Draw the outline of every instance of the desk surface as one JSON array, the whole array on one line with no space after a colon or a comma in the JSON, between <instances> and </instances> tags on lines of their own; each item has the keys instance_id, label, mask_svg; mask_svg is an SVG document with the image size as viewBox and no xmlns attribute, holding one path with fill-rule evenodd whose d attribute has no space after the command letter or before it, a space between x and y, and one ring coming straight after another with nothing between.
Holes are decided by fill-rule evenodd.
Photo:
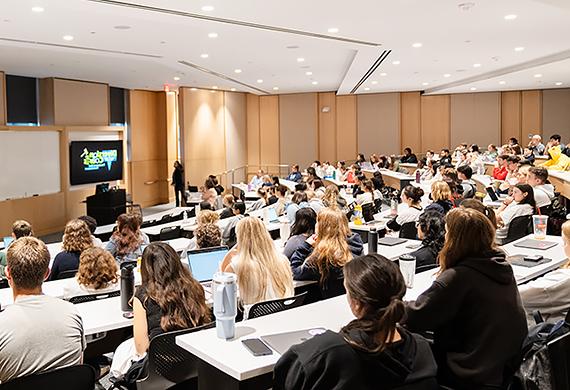
<instances>
[{"instance_id":1,"label":"desk surface","mask_svg":"<svg viewBox=\"0 0 570 390\"><path fill-rule=\"evenodd\" d=\"M159 220L166 215L176 216L185 211L191 211L194 207L177 207L161 212L144 216L143 217L144 222L148 221ZM95 231L95 235L111 233L116 225L114 222L113 224L98 226Z\"/></svg>"}]
</instances>

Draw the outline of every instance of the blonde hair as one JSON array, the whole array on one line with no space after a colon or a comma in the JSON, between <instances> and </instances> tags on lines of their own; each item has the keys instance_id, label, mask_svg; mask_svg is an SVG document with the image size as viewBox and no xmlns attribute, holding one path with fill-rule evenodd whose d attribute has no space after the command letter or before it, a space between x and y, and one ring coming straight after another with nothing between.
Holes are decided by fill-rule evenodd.
<instances>
[{"instance_id":1,"label":"blonde hair","mask_svg":"<svg viewBox=\"0 0 570 390\"><path fill-rule=\"evenodd\" d=\"M111 253L99 247L92 247L82 252L76 278L79 284L96 290L103 289L118 282L118 268L117 263Z\"/></svg>"},{"instance_id":2,"label":"blonde hair","mask_svg":"<svg viewBox=\"0 0 570 390\"><path fill-rule=\"evenodd\" d=\"M432 199L434 202L442 200L449 200L451 197L451 191L449 185L444 181L436 181L432 183L431 188L431 193Z\"/></svg>"},{"instance_id":3,"label":"blonde hair","mask_svg":"<svg viewBox=\"0 0 570 390\"><path fill-rule=\"evenodd\" d=\"M337 186L335 185L328 185L325 190L324 194L322 198L323 204L326 207L333 209L338 209L338 201L339 191Z\"/></svg>"},{"instance_id":4,"label":"blonde hair","mask_svg":"<svg viewBox=\"0 0 570 390\"><path fill-rule=\"evenodd\" d=\"M563 223L562 228L562 236L564 240L570 243L570 221L567 221ZM570 268L570 258L569 261L561 268Z\"/></svg>"},{"instance_id":5,"label":"blonde hair","mask_svg":"<svg viewBox=\"0 0 570 390\"><path fill-rule=\"evenodd\" d=\"M219 214L213 211L209 210L201 210L198 214L198 215L196 219L197 225L214 224L219 220Z\"/></svg>"},{"instance_id":6,"label":"blonde hair","mask_svg":"<svg viewBox=\"0 0 570 390\"><path fill-rule=\"evenodd\" d=\"M246 217L238 222L236 228L239 263L235 270L240 291L240 299L245 304L253 304L265 300L266 294L270 283L277 297L288 297L294 294L293 280L290 267L284 256L278 252L267 230L259 218Z\"/></svg>"},{"instance_id":7,"label":"blonde hair","mask_svg":"<svg viewBox=\"0 0 570 390\"><path fill-rule=\"evenodd\" d=\"M91 237L91 233L87 225L84 221L78 219L74 219L67 223L64 231L63 240L63 247L64 251L71 252L82 252L87 249L93 247L93 242Z\"/></svg>"},{"instance_id":8,"label":"blonde hair","mask_svg":"<svg viewBox=\"0 0 570 390\"><path fill-rule=\"evenodd\" d=\"M317 215L317 237L314 250L307 260L308 263L316 267L319 270L321 286L325 282L332 267L342 267L352 259L352 255L348 246L347 239L350 233L347 217L341 211L325 208Z\"/></svg>"}]
</instances>

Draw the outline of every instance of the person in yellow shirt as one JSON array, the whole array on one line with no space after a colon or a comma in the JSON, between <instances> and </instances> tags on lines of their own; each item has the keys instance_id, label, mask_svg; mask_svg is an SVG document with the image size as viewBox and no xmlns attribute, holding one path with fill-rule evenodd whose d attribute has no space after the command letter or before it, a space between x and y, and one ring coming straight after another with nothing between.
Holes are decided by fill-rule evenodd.
<instances>
[{"instance_id":1,"label":"person in yellow shirt","mask_svg":"<svg viewBox=\"0 0 570 390\"><path fill-rule=\"evenodd\" d=\"M557 170L563 171L570 170L570 157L569 157L562 153L560 146L553 146L548 151L549 156L550 154L551 159L543 163L542 166L548 169Z\"/></svg>"}]
</instances>

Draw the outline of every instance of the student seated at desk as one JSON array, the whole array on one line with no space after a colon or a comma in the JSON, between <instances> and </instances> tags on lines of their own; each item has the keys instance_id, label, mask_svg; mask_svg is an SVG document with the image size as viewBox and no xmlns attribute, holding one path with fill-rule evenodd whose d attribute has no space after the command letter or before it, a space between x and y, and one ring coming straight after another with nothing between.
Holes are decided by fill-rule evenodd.
<instances>
[{"instance_id":1,"label":"student seated at desk","mask_svg":"<svg viewBox=\"0 0 570 390\"><path fill-rule=\"evenodd\" d=\"M325 191L325 187L322 181L317 179L316 180L312 180L308 182L309 188L319 196L321 197L323 196Z\"/></svg>"},{"instance_id":2,"label":"student seated at desk","mask_svg":"<svg viewBox=\"0 0 570 390\"><path fill-rule=\"evenodd\" d=\"M508 162L507 160L509 156L507 155L499 155L496 159L496 163L494 169L493 167L492 176L495 180L505 180L508 173L507 166Z\"/></svg>"},{"instance_id":3,"label":"student seated at desk","mask_svg":"<svg viewBox=\"0 0 570 390\"><path fill-rule=\"evenodd\" d=\"M443 181L434 181L431 186L431 192L430 196L432 203L425 208L425 211L434 210L439 212L443 215L447 214L454 206L451 200L452 194L449 186L447 182Z\"/></svg>"},{"instance_id":4,"label":"student seated at desk","mask_svg":"<svg viewBox=\"0 0 570 390\"><path fill-rule=\"evenodd\" d=\"M457 168L457 173L462 189L462 197L465 199L470 198L474 198L476 193L477 189L475 182L471 179L473 174L472 168L468 165L465 165Z\"/></svg>"},{"instance_id":5,"label":"student seated at desk","mask_svg":"<svg viewBox=\"0 0 570 390\"><path fill-rule=\"evenodd\" d=\"M42 284L49 272L50 255L45 243L33 237L22 237L12 243L8 249L6 274L13 293L14 303L6 308L0 315L0 382L4 383L16 378L75 365L81 364L83 351L86 345L82 320L76 308L71 303L46 295L42 294Z\"/></svg>"},{"instance_id":6,"label":"student seated at desk","mask_svg":"<svg viewBox=\"0 0 570 390\"><path fill-rule=\"evenodd\" d=\"M248 213L261 209L267 206L268 204L268 194L266 189L262 187L259 187L256 192L259 197L259 199L254 202L248 209Z\"/></svg>"},{"instance_id":7,"label":"student seated at desk","mask_svg":"<svg viewBox=\"0 0 570 390\"><path fill-rule=\"evenodd\" d=\"M417 226L417 233L418 239L422 240L420 248L409 254L416 258L416 270L420 267L437 264L437 259L439 254L445 243L445 220L441 213L434 211L428 211L420 215L416 224Z\"/></svg>"},{"instance_id":8,"label":"student seated at desk","mask_svg":"<svg viewBox=\"0 0 570 390\"><path fill-rule=\"evenodd\" d=\"M527 174L527 183L533 187L534 197L536 203L536 207L539 208L545 207L551 205L552 200L555 196L554 189L554 185L547 183L548 177L548 170L543 167L530 167Z\"/></svg>"},{"instance_id":9,"label":"student seated at desk","mask_svg":"<svg viewBox=\"0 0 570 390\"><path fill-rule=\"evenodd\" d=\"M214 189L215 189L217 194L220 195L222 195L224 191L225 190L223 186L219 184L219 182L216 176L214 175L209 175L208 177L209 181L210 179L213 185L214 183Z\"/></svg>"},{"instance_id":10,"label":"student seated at desk","mask_svg":"<svg viewBox=\"0 0 570 390\"><path fill-rule=\"evenodd\" d=\"M32 226L29 222L22 220L16 220L12 225L12 232L11 237L16 240L22 237L33 236L33 231ZM7 263L6 259L6 255L9 248L9 246L3 249L0 253L0 279L6 276L5 273L5 268Z\"/></svg>"},{"instance_id":11,"label":"student seated at desk","mask_svg":"<svg viewBox=\"0 0 570 390\"><path fill-rule=\"evenodd\" d=\"M119 290L119 276L118 278L119 269L114 257L107 251L99 247L93 247L83 251L81 254L78 272L74 278L68 279L63 289L63 298L68 299L77 296L100 294Z\"/></svg>"},{"instance_id":12,"label":"student seated at desk","mask_svg":"<svg viewBox=\"0 0 570 390\"><path fill-rule=\"evenodd\" d=\"M48 280L57 280L63 272L76 270L79 268L80 260L80 255L86 250L93 247L93 243L89 229L86 223L78 219L74 219L67 223L64 232L62 245L63 251L56 255L52 265Z\"/></svg>"},{"instance_id":13,"label":"student seated at desk","mask_svg":"<svg viewBox=\"0 0 570 390\"><path fill-rule=\"evenodd\" d=\"M322 201L321 196L322 198L321 192L317 193L311 190L307 190L306 193L308 199L308 203L309 207L313 209L317 214L325 207Z\"/></svg>"},{"instance_id":14,"label":"student seated at desk","mask_svg":"<svg viewBox=\"0 0 570 390\"><path fill-rule=\"evenodd\" d=\"M305 207L309 207L308 198L306 192L302 191L297 191L293 196L291 201L286 208L286 215L291 225L295 223L296 214L298 210Z\"/></svg>"},{"instance_id":15,"label":"student seated at desk","mask_svg":"<svg viewBox=\"0 0 570 390\"><path fill-rule=\"evenodd\" d=\"M286 180L292 181L295 182L300 182L302 179L302 175L299 170L299 165L297 164L295 164L291 166L291 171L287 177L286 176Z\"/></svg>"},{"instance_id":16,"label":"student seated at desk","mask_svg":"<svg viewBox=\"0 0 570 390\"><path fill-rule=\"evenodd\" d=\"M205 181L205 183L203 187L201 187L202 197L202 201L210 203L213 208L215 208L216 200L218 196L218 194L215 187L216 187L216 182L209 178Z\"/></svg>"},{"instance_id":17,"label":"student seated at desk","mask_svg":"<svg viewBox=\"0 0 570 390\"><path fill-rule=\"evenodd\" d=\"M355 256L363 255L363 244L359 234L351 234L346 216L342 212L325 208L317 215L316 233L305 241L294 253L291 257L291 264L294 280L319 280L322 298L328 298L345 293L342 284L343 274L342 267Z\"/></svg>"},{"instance_id":18,"label":"student seated at desk","mask_svg":"<svg viewBox=\"0 0 570 390\"><path fill-rule=\"evenodd\" d=\"M140 231L141 218L139 216L132 214L121 214L117 219L117 227L115 231L112 235L105 249L109 251L119 262L135 260L142 255L144 247L149 244L149 240L147 236Z\"/></svg>"},{"instance_id":19,"label":"student seated at desk","mask_svg":"<svg viewBox=\"0 0 570 390\"><path fill-rule=\"evenodd\" d=\"M397 216L387 223L386 226L393 231L399 231L403 223L416 222L423 210L421 203L421 199L425 193L421 188L408 185L403 190L401 194L402 206L401 206Z\"/></svg>"},{"instance_id":20,"label":"student seated at desk","mask_svg":"<svg viewBox=\"0 0 570 390\"><path fill-rule=\"evenodd\" d=\"M217 224L220 219L218 213L211 210L200 210L196 218L196 222L197 226L194 232L194 237L191 238L188 245L186 249L189 250L193 250L201 247L198 242L198 236L197 232L205 225L212 225L216 227L218 231L215 237L211 237L214 243L217 237L221 241L221 231ZM200 230L203 232L206 230ZM219 246L219 244L215 246Z\"/></svg>"},{"instance_id":21,"label":"student seated at desk","mask_svg":"<svg viewBox=\"0 0 570 390\"><path fill-rule=\"evenodd\" d=\"M246 205L242 202L236 202L233 207L234 216L229 219L227 224L223 230L222 235L222 241L223 245L231 246L235 244L236 238L236 226L239 221L245 217L246 209Z\"/></svg>"},{"instance_id":22,"label":"student seated at desk","mask_svg":"<svg viewBox=\"0 0 570 390\"><path fill-rule=\"evenodd\" d=\"M500 192L504 194L508 193L508 192L511 187L519 182L519 176L518 169L519 171L520 157L513 155L511 155L506 158L507 164L507 174L505 180L499 187Z\"/></svg>"},{"instance_id":23,"label":"student seated at desk","mask_svg":"<svg viewBox=\"0 0 570 390\"><path fill-rule=\"evenodd\" d=\"M324 206L333 209L338 209L343 210L347 205L347 201L340 194L340 192L337 186L333 184L331 184L326 187L324 197L323 195L322 201Z\"/></svg>"},{"instance_id":24,"label":"student seated at desk","mask_svg":"<svg viewBox=\"0 0 570 390\"><path fill-rule=\"evenodd\" d=\"M262 182L261 187L269 187L273 186L273 182L271 176L267 175L264 175L262 178Z\"/></svg>"},{"instance_id":25,"label":"student seated at desk","mask_svg":"<svg viewBox=\"0 0 570 390\"><path fill-rule=\"evenodd\" d=\"M303 208L297 211L295 223L292 225L290 235L285 245L283 253L289 260L297 249L310 237L314 234L316 222L317 214L312 208Z\"/></svg>"},{"instance_id":26,"label":"student seated at desk","mask_svg":"<svg viewBox=\"0 0 570 390\"><path fill-rule=\"evenodd\" d=\"M412 149L408 147L407 146L404 150L404 154L401 158L400 161L402 163L411 163L411 164L419 162L415 154L413 154Z\"/></svg>"},{"instance_id":27,"label":"student seated at desk","mask_svg":"<svg viewBox=\"0 0 570 390\"><path fill-rule=\"evenodd\" d=\"M86 215L84 215L77 218L81 220L86 223L91 233L91 237L93 242L93 246L98 247L104 248L104 245L102 241L98 238L94 236L95 232L97 228L97 221L93 217Z\"/></svg>"},{"instance_id":28,"label":"student seated at desk","mask_svg":"<svg viewBox=\"0 0 570 390\"><path fill-rule=\"evenodd\" d=\"M201 249L221 246L221 233L220 229L216 224L212 223L207 223L197 227L194 234L196 241L196 249Z\"/></svg>"},{"instance_id":29,"label":"student seated at desk","mask_svg":"<svg viewBox=\"0 0 570 390\"><path fill-rule=\"evenodd\" d=\"M437 367L428 342L422 337L409 332L398 324L405 314L405 307L402 300L407 288L396 264L377 254L355 258L344 266L347 299L351 310L356 318L346 325L337 333L329 330L302 343L293 346L279 359L274 369L274 390L333 390L348 389L369 390L376 389L431 390L439 389L436 378Z\"/></svg>"},{"instance_id":30,"label":"student seated at desk","mask_svg":"<svg viewBox=\"0 0 570 390\"><path fill-rule=\"evenodd\" d=\"M564 319L570 307L570 260L565 265L558 269L550 272L541 277L519 286L519 291L521 296L522 302L527 314L527 320L529 325L535 324L532 314L534 310L539 310L545 321L554 322ZM565 256L570 259L570 221L566 221L562 226L562 236Z\"/></svg>"},{"instance_id":31,"label":"student seated at desk","mask_svg":"<svg viewBox=\"0 0 570 390\"><path fill-rule=\"evenodd\" d=\"M256 175L254 175L250 181L249 186L254 189L255 189L261 186L263 183L262 177L265 175L264 171L261 169L257 171Z\"/></svg>"},{"instance_id":32,"label":"student seated at desk","mask_svg":"<svg viewBox=\"0 0 570 390\"><path fill-rule=\"evenodd\" d=\"M496 232L496 238L498 243L501 243L507 236L510 224L513 219L519 216L531 215L535 212L536 206L533 188L527 184L516 184L512 190L512 196L505 199L497 212L497 222L498 228Z\"/></svg>"},{"instance_id":33,"label":"student seated at desk","mask_svg":"<svg viewBox=\"0 0 570 390\"><path fill-rule=\"evenodd\" d=\"M171 331L191 328L209 323L211 319L210 312L206 302L204 289L200 283L194 279L188 267L181 262L179 256L171 246L162 242L154 242L144 249L141 262L141 285L137 287L133 299L133 338L122 342L115 352L111 368L111 375L117 378L126 373L132 361L138 361L145 357L151 340L154 336Z\"/></svg>"},{"instance_id":34,"label":"student seated at desk","mask_svg":"<svg viewBox=\"0 0 570 390\"><path fill-rule=\"evenodd\" d=\"M495 211L492 207L486 206L478 199L464 199L460 204L461 207L474 209L480 212L486 216L492 224L495 229L497 228L497 223Z\"/></svg>"},{"instance_id":35,"label":"student seated at desk","mask_svg":"<svg viewBox=\"0 0 570 390\"><path fill-rule=\"evenodd\" d=\"M277 201L275 207L276 212L278 216L282 216L285 212L287 206L290 202L287 195L289 191L289 190L285 185L279 184L275 189L275 194L277 198Z\"/></svg>"},{"instance_id":36,"label":"student seated at desk","mask_svg":"<svg viewBox=\"0 0 570 390\"><path fill-rule=\"evenodd\" d=\"M224 208L221 212L219 216L220 219L224 219L233 216L233 214L232 207L235 202L235 198L232 194L228 194L223 197L222 201Z\"/></svg>"},{"instance_id":37,"label":"student seated at desk","mask_svg":"<svg viewBox=\"0 0 570 390\"><path fill-rule=\"evenodd\" d=\"M511 376L523 342L527 334L526 319L511 266L506 260L506 254L496 247L494 241L494 229L488 218L478 211L464 208L456 208L446 215L446 235L445 244L439 255L440 272L430 288L420 295L416 301L408 304L405 326L412 332L434 331L433 351L438 363L438 378L441 385L463 390L489 388L502 388Z\"/></svg>"},{"instance_id":38,"label":"student seated at desk","mask_svg":"<svg viewBox=\"0 0 570 390\"><path fill-rule=\"evenodd\" d=\"M418 173L420 177L420 181L428 181L432 179L433 175L431 168L426 166L426 161L427 160L423 159L417 162L417 168L414 172L414 176L418 175Z\"/></svg>"},{"instance_id":39,"label":"student seated at desk","mask_svg":"<svg viewBox=\"0 0 570 390\"><path fill-rule=\"evenodd\" d=\"M237 244L225 257L220 268L225 272L236 273L239 292L239 299L244 308L244 320L248 317L249 308L254 304L264 301L285 298L294 295L293 279L287 258L278 251L262 221L258 218L252 217L246 217L240 221L236 227L237 235Z\"/></svg>"},{"instance_id":40,"label":"student seated at desk","mask_svg":"<svg viewBox=\"0 0 570 390\"><path fill-rule=\"evenodd\" d=\"M366 179L362 181L360 187L362 192L356 196L356 203L360 205L368 204L370 203L374 204L375 200L382 199L382 193L374 188L374 185L371 180Z\"/></svg>"}]
</instances>

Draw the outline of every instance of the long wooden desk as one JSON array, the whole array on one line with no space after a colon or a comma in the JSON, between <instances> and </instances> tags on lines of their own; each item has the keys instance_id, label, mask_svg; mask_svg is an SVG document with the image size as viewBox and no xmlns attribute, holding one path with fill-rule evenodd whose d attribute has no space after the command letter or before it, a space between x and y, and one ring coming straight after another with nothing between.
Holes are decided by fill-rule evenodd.
<instances>
[{"instance_id":1,"label":"long wooden desk","mask_svg":"<svg viewBox=\"0 0 570 390\"><path fill-rule=\"evenodd\" d=\"M400 190L415 180L415 177L412 175L396 172L390 170L384 169L380 169L384 182L386 185ZM364 175L368 178L372 178L375 170L363 170Z\"/></svg>"},{"instance_id":2,"label":"long wooden desk","mask_svg":"<svg viewBox=\"0 0 570 390\"><path fill-rule=\"evenodd\" d=\"M171 209L161 212L143 216L143 222L154 221L159 221L162 217L167 216L176 216L180 214L185 211L191 211L194 207L176 207ZM95 235L98 235L111 233L116 225L115 223L111 224L99 226L95 231Z\"/></svg>"}]
</instances>

